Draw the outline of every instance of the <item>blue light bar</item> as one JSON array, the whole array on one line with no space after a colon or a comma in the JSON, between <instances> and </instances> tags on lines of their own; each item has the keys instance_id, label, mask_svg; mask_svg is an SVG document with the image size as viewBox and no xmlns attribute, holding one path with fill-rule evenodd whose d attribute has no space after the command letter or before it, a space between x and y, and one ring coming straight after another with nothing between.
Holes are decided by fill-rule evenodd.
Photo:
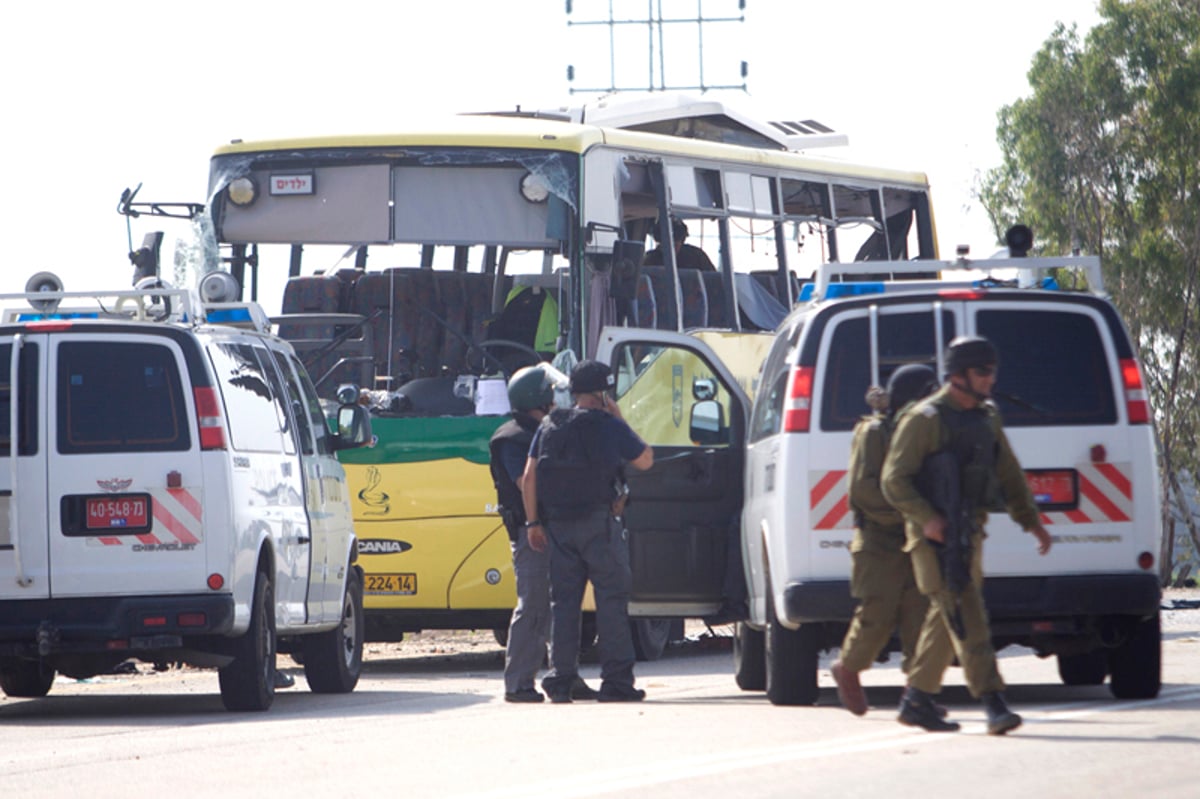
<instances>
[{"instance_id":1,"label":"blue light bar","mask_svg":"<svg viewBox=\"0 0 1200 799\"><path fill-rule=\"evenodd\" d=\"M216 309L208 311L206 315L207 321L214 324L229 324L248 323L252 322L252 318L249 309L245 307L234 308Z\"/></svg>"},{"instance_id":2,"label":"blue light bar","mask_svg":"<svg viewBox=\"0 0 1200 799\"><path fill-rule=\"evenodd\" d=\"M885 293L885 283L876 281L872 282L862 281L860 282L850 282L830 283L826 288L824 299L832 299ZM814 284L810 283L803 286L800 295L800 301L811 301L814 290Z\"/></svg>"},{"instance_id":3,"label":"blue light bar","mask_svg":"<svg viewBox=\"0 0 1200 799\"><path fill-rule=\"evenodd\" d=\"M47 321L53 320L98 319L100 314L92 312L73 312L46 314L34 312L22 312L17 315L15 321L20 322Z\"/></svg>"}]
</instances>

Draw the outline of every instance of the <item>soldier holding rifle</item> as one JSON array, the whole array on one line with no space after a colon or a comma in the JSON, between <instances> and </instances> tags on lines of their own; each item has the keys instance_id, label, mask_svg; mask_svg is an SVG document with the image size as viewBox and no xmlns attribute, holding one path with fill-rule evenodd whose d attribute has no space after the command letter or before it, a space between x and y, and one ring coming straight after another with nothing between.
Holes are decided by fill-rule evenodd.
<instances>
[{"instance_id":1,"label":"soldier holding rifle","mask_svg":"<svg viewBox=\"0 0 1200 799\"><path fill-rule=\"evenodd\" d=\"M953 339L946 352L947 382L934 395L910 407L898 422L882 472L883 495L905 517L906 541L918 587L931 603L920 634L899 713L901 723L933 731L956 731L960 726L939 716L932 697L940 692L943 674L956 655L962 666L971 695L983 701L989 734L1001 735L1019 726L1022 718L1008 709L1003 693L1005 686L998 670L982 593L982 549L987 512L1002 501L1009 515L1036 538L1039 554L1046 555L1052 546L1022 471L1003 431L1000 416L989 398L995 383L998 357L995 347L983 337L970 336ZM949 643L938 625L950 629Z\"/></svg>"}]
</instances>

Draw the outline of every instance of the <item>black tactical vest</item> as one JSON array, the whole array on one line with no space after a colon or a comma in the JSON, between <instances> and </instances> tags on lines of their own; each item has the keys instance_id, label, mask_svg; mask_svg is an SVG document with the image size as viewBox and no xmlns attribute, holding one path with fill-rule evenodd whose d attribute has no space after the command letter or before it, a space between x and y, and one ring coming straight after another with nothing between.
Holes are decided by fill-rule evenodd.
<instances>
[{"instance_id":1,"label":"black tactical vest","mask_svg":"<svg viewBox=\"0 0 1200 799\"><path fill-rule=\"evenodd\" d=\"M991 418L992 410L982 406L967 410L957 410L938 402L939 415L948 438L942 447L953 454L959 466L962 499L973 509L992 509L1000 503L999 486L996 470L998 443Z\"/></svg>"},{"instance_id":2,"label":"black tactical vest","mask_svg":"<svg viewBox=\"0 0 1200 799\"><path fill-rule=\"evenodd\" d=\"M603 444L602 424L608 415L601 410L572 408L553 410L542 422L537 467L537 492L540 506L550 519L569 519L580 518L597 509L610 506L614 496L614 482L622 465Z\"/></svg>"},{"instance_id":3,"label":"black tactical vest","mask_svg":"<svg viewBox=\"0 0 1200 799\"><path fill-rule=\"evenodd\" d=\"M491 476L496 489L500 514L511 540L515 541L519 530L526 520L521 493L514 481L509 477L499 453L502 446L516 446L527 454L538 422L525 413L515 413L514 418L501 425L493 435L489 443Z\"/></svg>"}]
</instances>

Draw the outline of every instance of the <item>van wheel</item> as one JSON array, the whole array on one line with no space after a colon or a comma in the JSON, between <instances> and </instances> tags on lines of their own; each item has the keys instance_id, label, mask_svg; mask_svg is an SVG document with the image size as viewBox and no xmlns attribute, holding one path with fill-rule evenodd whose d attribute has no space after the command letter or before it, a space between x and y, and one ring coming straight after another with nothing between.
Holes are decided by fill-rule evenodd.
<instances>
[{"instance_id":1,"label":"van wheel","mask_svg":"<svg viewBox=\"0 0 1200 799\"><path fill-rule=\"evenodd\" d=\"M351 567L347 578L340 625L331 630L302 638L305 676L312 691L318 693L350 693L355 687L362 671L365 628L363 612L363 577L358 567Z\"/></svg>"},{"instance_id":2,"label":"van wheel","mask_svg":"<svg viewBox=\"0 0 1200 799\"><path fill-rule=\"evenodd\" d=\"M1059 675L1064 685L1071 686L1101 685L1107 676L1107 656L1103 649L1098 649L1091 652L1071 655L1058 654L1057 659Z\"/></svg>"},{"instance_id":3,"label":"van wheel","mask_svg":"<svg viewBox=\"0 0 1200 799\"><path fill-rule=\"evenodd\" d=\"M38 698L46 696L52 687L55 677L55 670L47 666L41 661L32 661L22 660L0 670L0 687L6 695L11 697Z\"/></svg>"},{"instance_id":4,"label":"van wheel","mask_svg":"<svg viewBox=\"0 0 1200 799\"><path fill-rule=\"evenodd\" d=\"M1132 629L1129 637L1122 645L1108 652L1108 666L1111 677L1109 690L1117 699L1143 699L1157 697L1161 686L1161 631L1159 614L1155 614L1152 618L1138 621Z\"/></svg>"},{"instance_id":5,"label":"van wheel","mask_svg":"<svg viewBox=\"0 0 1200 799\"><path fill-rule=\"evenodd\" d=\"M638 661L654 661L660 659L669 641L673 624L671 619L649 618L630 619L635 656Z\"/></svg>"},{"instance_id":6,"label":"van wheel","mask_svg":"<svg viewBox=\"0 0 1200 799\"><path fill-rule=\"evenodd\" d=\"M757 630L742 622L736 622L733 640L733 651L735 674L735 681L739 688L746 691L763 691L766 686L765 635L763 631Z\"/></svg>"},{"instance_id":7,"label":"van wheel","mask_svg":"<svg viewBox=\"0 0 1200 799\"><path fill-rule=\"evenodd\" d=\"M274 681L276 665L276 642L273 586L268 575L260 571L256 577L249 629L234 643L234 661L219 670L219 682L223 703L228 711L265 711L272 705L274 697Z\"/></svg>"},{"instance_id":8,"label":"van wheel","mask_svg":"<svg viewBox=\"0 0 1200 799\"><path fill-rule=\"evenodd\" d=\"M817 673L819 627L814 624L804 624L797 630L792 630L780 624L775 610L771 590L768 586L767 603L768 624L765 634L765 651L766 671L765 688L769 701L775 705L814 705L818 696Z\"/></svg>"}]
</instances>

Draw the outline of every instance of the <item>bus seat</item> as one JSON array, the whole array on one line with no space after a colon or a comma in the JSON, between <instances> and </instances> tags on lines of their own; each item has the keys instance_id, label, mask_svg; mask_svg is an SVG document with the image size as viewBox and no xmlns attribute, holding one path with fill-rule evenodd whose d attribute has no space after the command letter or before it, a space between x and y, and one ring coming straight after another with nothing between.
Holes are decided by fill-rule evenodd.
<instances>
[{"instance_id":1,"label":"bus seat","mask_svg":"<svg viewBox=\"0 0 1200 799\"><path fill-rule=\"evenodd\" d=\"M464 299L466 310L466 324L461 330L474 346L487 338L488 325L496 316L492 309L493 288L496 276L492 274L465 273L461 275L464 291ZM472 372L480 372L484 363L483 355L473 347L465 353L465 367Z\"/></svg>"},{"instance_id":2,"label":"bus seat","mask_svg":"<svg viewBox=\"0 0 1200 799\"><path fill-rule=\"evenodd\" d=\"M700 271L693 269L682 269L678 271L682 298L682 311L683 325L685 329L704 327L708 324L708 302L703 279Z\"/></svg>"},{"instance_id":3,"label":"bus seat","mask_svg":"<svg viewBox=\"0 0 1200 799\"><path fill-rule=\"evenodd\" d=\"M648 276L652 286L656 309L656 329L673 330L677 329L673 282L665 266L643 266L643 275Z\"/></svg>"},{"instance_id":4,"label":"bus seat","mask_svg":"<svg viewBox=\"0 0 1200 799\"><path fill-rule=\"evenodd\" d=\"M652 329L656 328L656 304L650 278L643 273L639 278L634 302L635 306L634 322L636 327Z\"/></svg>"},{"instance_id":5,"label":"bus seat","mask_svg":"<svg viewBox=\"0 0 1200 799\"><path fill-rule=\"evenodd\" d=\"M443 329L442 344L438 359L438 367L447 369L456 375L466 371L470 330L470 308L467 301L466 288L467 273L448 271L434 271L434 275L443 312L441 318L446 322L449 329Z\"/></svg>"},{"instance_id":6,"label":"bus seat","mask_svg":"<svg viewBox=\"0 0 1200 799\"><path fill-rule=\"evenodd\" d=\"M342 282L335 276L318 275L293 277L286 282L281 305L281 313L286 314L317 313L336 313L342 311ZM293 323L280 325L279 336L288 339L330 339L334 334L332 325L306 325Z\"/></svg>"},{"instance_id":7,"label":"bus seat","mask_svg":"<svg viewBox=\"0 0 1200 799\"><path fill-rule=\"evenodd\" d=\"M776 270L759 270L750 273L754 279L783 305L789 305L787 295L787 278Z\"/></svg>"},{"instance_id":8,"label":"bus seat","mask_svg":"<svg viewBox=\"0 0 1200 799\"><path fill-rule=\"evenodd\" d=\"M727 306L725 286L722 273L712 272L701 273L708 299L708 327L732 329L733 325L732 317Z\"/></svg>"},{"instance_id":9,"label":"bus seat","mask_svg":"<svg viewBox=\"0 0 1200 799\"><path fill-rule=\"evenodd\" d=\"M429 309L440 316L445 312L438 300L437 287L432 269L388 269L387 271L362 276L355 285L355 312L368 316L381 311L370 323L374 339L376 374L393 378L385 384L375 387L396 389L409 379L422 376L435 376L438 372L443 326L422 309Z\"/></svg>"},{"instance_id":10,"label":"bus seat","mask_svg":"<svg viewBox=\"0 0 1200 799\"><path fill-rule=\"evenodd\" d=\"M361 273L356 270L343 270L335 274L295 277L289 279L285 287L281 308L282 314L325 313L349 313L353 283ZM329 324L318 323L310 324L285 323L279 325L278 335L292 342L298 356L314 381L318 381L337 364L341 356L358 354L362 347L361 334L338 350L315 357L312 353L343 332L345 328ZM317 387L323 397L334 397L338 383L361 383L366 375L360 364L346 364L339 368Z\"/></svg>"}]
</instances>

